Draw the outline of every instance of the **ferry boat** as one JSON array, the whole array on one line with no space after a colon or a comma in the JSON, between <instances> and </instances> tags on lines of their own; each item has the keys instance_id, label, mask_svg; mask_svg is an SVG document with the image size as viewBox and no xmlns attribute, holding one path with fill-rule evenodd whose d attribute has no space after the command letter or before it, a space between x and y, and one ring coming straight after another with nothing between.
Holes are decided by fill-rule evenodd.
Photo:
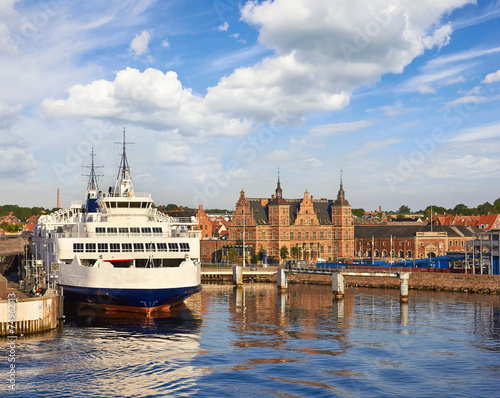
<instances>
[{"instance_id":1,"label":"ferry boat","mask_svg":"<svg viewBox=\"0 0 500 398\"><path fill-rule=\"evenodd\" d=\"M85 200L81 202L72 202L70 206L39 218L33 234L34 255L38 262L43 262L46 275L50 282L56 281L62 290L66 303L77 303L112 311L128 311L149 314L168 310L201 290L200 265L200 237L196 218L173 218L157 210L149 193L135 193L131 178L131 169L127 159L124 129L121 159L115 187L110 187L106 194L99 190L93 151Z\"/></svg>"}]
</instances>

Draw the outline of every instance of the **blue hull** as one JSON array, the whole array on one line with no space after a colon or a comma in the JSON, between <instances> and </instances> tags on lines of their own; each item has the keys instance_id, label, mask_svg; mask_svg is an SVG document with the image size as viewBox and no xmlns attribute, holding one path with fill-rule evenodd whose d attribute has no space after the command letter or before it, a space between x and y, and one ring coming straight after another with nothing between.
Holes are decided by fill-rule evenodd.
<instances>
[{"instance_id":1,"label":"blue hull","mask_svg":"<svg viewBox=\"0 0 500 398\"><path fill-rule=\"evenodd\" d=\"M61 285L63 289L64 302L70 304L81 304L113 311L125 311L149 313L159 310L166 309L182 302L190 296L201 291L201 285L189 287L177 288L153 289L115 289L89 288Z\"/></svg>"}]
</instances>

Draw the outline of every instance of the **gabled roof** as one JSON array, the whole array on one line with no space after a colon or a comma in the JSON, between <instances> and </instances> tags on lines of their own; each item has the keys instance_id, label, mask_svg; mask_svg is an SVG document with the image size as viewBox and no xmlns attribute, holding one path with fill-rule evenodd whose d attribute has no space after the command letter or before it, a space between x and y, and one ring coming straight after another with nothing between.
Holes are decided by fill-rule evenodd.
<instances>
[{"instance_id":1,"label":"gabled roof","mask_svg":"<svg viewBox=\"0 0 500 398\"><path fill-rule=\"evenodd\" d=\"M415 237L418 232L431 232L430 225L421 225L423 226L413 225L354 225L354 232L355 238L382 238L390 238L391 236L394 238L406 238L411 239ZM480 233L481 230L473 226L462 226L432 226L432 232L446 232L449 238L454 238L471 237L476 233Z\"/></svg>"}]
</instances>

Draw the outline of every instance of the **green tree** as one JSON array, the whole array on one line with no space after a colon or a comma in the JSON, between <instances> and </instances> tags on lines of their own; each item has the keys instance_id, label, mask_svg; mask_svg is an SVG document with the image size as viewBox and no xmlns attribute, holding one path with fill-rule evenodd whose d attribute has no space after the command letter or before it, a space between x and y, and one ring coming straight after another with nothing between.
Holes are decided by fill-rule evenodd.
<instances>
[{"instance_id":1,"label":"green tree","mask_svg":"<svg viewBox=\"0 0 500 398\"><path fill-rule=\"evenodd\" d=\"M264 251L263 247L260 247L260 249L258 253L257 254L257 260L261 262L263 261L263 255Z\"/></svg>"},{"instance_id":2,"label":"green tree","mask_svg":"<svg viewBox=\"0 0 500 398\"><path fill-rule=\"evenodd\" d=\"M478 205L477 209L479 214L485 214L489 213L493 214L496 213L496 207L489 203L490 202L485 202L484 204L480 205Z\"/></svg>"},{"instance_id":3,"label":"green tree","mask_svg":"<svg viewBox=\"0 0 500 398\"><path fill-rule=\"evenodd\" d=\"M293 259L297 259L297 257L300 261L301 257L302 251L300 246L292 246L291 249L291 258Z\"/></svg>"},{"instance_id":4,"label":"green tree","mask_svg":"<svg viewBox=\"0 0 500 398\"><path fill-rule=\"evenodd\" d=\"M235 263L233 262L237 262L236 261L239 256L238 250L235 248L231 248L229 251L228 255L229 261Z\"/></svg>"},{"instance_id":5,"label":"green tree","mask_svg":"<svg viewBox=\"0 0 500 398\"><path fill-rule=\"evenodd\" d=\"M357 217L361 217L364 216L365 212L365 210L361 208L356 208L358 209L352 209L352 214Z\"/></svg>"},{"instance_id":6,"label":"green tree","mask_svg":"<svg viewBox=\"0 0 500 398\"><path fill-rule=\"evenodd\" d=\"M411 212L410 208L406 205L403 205L399 208L398 213L401 214L410 214Z\"/></svg>"},{"instance_id":7,"label":"green tree","mask_svg":"<svg viewBox=\"0 0 500 398\"><path fill-rule=\"evenodd\" d=\"M470 215L471 213L470 209L464 204L458 204L454 207L453 211L454 210L456 214L465 215Z\"/></svg>"},{"instance_id":8,"label":"green tree","mask_svg":"<svg viewBox=\"0 0 500 398\"><path fill-rule=\"evenodd\" d=\"M280 250L280 256L282 260L286 260L288 257L289 256L289 252L287 246L283 245Z\"/></svg>"},{"instance_id":9,"label":"green tree","mask_svg":"<svg viewBox=\"0 0 500 398\"><path fill-rule=\"evenodd\" d=\"M445 214L447 211L448 210L443 207L437 206L436 205L432 205L427 207L424 212L424 217L428 219L429 218L430 218L431 212L431 210L433 215L438 214Z\"/></svg>"}]
</instances>

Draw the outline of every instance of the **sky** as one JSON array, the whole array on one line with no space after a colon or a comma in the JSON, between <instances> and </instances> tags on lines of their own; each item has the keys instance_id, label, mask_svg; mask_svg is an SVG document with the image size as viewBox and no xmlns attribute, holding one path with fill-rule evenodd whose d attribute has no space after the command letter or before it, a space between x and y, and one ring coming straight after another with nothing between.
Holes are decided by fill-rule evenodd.
<instances>
[{"instance_id":1,"label":"sky","mask_svg":"<svg viewBox=\"0 0 500 398\"><path fill-rule=\"evenodd\" d=\"M2 0L0 7L0 203L55 208L59 188L62 208L84 198L92 148L102 191L114 185L120 158L120 143L125 127L128 159L136 192L151 192L156 205L172 203L192 207L233 209L243 188L247 197L271 197L279 175L284 198L302 198L306 190L316 198L336 198L341 177L348 201L354 208L396 210L403 204L417 212L431 204L451 208L460 203L471 207L500 198L500 1L462 0L285 0L263 1L212 0L119 0L74 2L69 0Z\"/></svg>"}]
</instances>

